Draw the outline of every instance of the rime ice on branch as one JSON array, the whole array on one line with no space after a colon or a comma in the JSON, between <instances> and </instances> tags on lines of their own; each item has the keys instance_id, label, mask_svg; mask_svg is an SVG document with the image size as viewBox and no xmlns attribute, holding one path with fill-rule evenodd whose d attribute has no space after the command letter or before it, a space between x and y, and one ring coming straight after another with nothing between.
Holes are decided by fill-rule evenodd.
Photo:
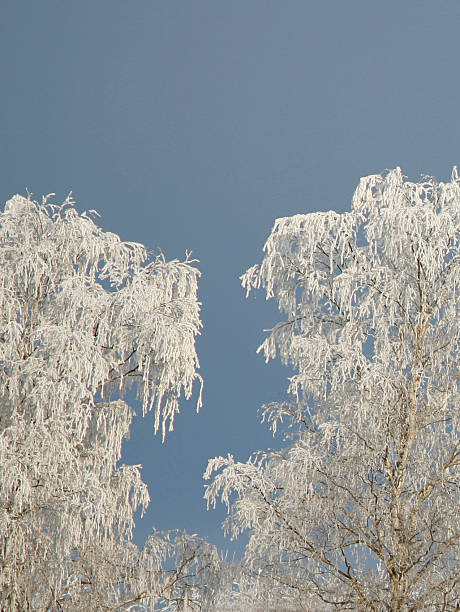
<instances>
[{"instance_id":1,"label":"rime ice on branch","mask_svg":"<svg viewBox=\"0 0 460 612\"><path fill-rule=\"evenodd\" d=\"M249 529L246 565L251 597L266 597L278 590L281 602L302 603L309 609L345 609L406 611L419 610L457 610L459 598L459 421L459 258L460 182L455 168L450 182L443 183L429 177L418 183L405 180L399 168L385 174L364 177L354 194L351 211L341 214L331 211L278 219L267 241L263 262L249 269L241 279L248 292L260 288L277 301L284 318L269 333L260 349L268 360L278 356L295 371L289 385L291 401L264 406L264 416L274 429L288 427L287 444L282 451L256 453L247 463L236 462L232 456L211 459L205 476L214 478L207 490L208 501L214 505L219 498L230 507L227 527L234 536Z\"/></svg>"}]
</instances>

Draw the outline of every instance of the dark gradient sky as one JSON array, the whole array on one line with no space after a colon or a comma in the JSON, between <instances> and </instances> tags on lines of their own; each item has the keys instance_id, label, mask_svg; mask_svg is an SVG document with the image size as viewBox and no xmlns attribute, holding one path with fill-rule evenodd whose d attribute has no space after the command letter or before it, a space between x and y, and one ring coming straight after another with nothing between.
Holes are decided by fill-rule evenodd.
<instances>
[{"instance_id":1,"label":"dark gradient sky","mask_svg":"<svg viewBox=\"0 0 460 612\"><path fill-rule=\"evenodd\" d=\"M164 444L153 436L151 420L137 419L123 458L130 463L142 463L152 499L150 510L139 524L135 539L141 543L153 525L161 529L178 528L200 533L221 546L238 552L241 546L224 541L220 528L224 511L205 512L202 475L209 457L230 452L245 460L251 452L277 443L258 421L257 408L264 402L283 398L289 372L278 364L266 365L254 351L263 339L263 330L275 322L275 309L262 298L245 300L237 278L261 257L262 246L276 217L318 210L347 209L359 177L399 165L411 179L425 172L446 180L459 159L460 113L460 4L459 0L349 1L251 0L1 0L0 5L0 168L2 201L29 188L36 198L53 191L61 200L72 190L79 209L98 209L102 227L155 249L161 248L168 258L182 258L187 248L200 260L204 331L198 345L205 382L205 405L199 415L186 403L173 431Z\"/></svg>"}]
</instances>

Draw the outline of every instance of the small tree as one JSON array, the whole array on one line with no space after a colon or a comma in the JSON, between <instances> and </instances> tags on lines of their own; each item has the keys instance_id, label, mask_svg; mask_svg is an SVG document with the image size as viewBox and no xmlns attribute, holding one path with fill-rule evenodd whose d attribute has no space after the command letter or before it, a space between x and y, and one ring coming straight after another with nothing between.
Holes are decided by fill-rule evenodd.
<instances>
[{"instance_id":1,"label":"small tree","mask_svg":"<svg viewBox=\"0 0 460 612\"><path fill-rule=\"evenodd\" d=\"M131 543L134 510L147 506L150 499L138 466L119 465L123 438L128 434L133 411L122 399L125 389L135 384L145 413L154 410L156 430L171 430L182 393L190 398L194 381L198 378L195 338L200 328L197 282L198 272L191 260L166 262L162 255L152 258L143 245L125 242L95 226L91 213L78 214L70 199L58 206L15 195L0 215L0 609L8 611L67 609L101 610L121 602L161 591L163 574L158 573L169 542L151 541L141 553ZM137 562L143 554L141 568Z\"/></svg>"},{"instance_id":2,"label":"small tree","mask_svg":"<svg viewBox=\"0 0 460 612\"><path fill-rule=\"evenodd\" d=\"M67 582L61 581L61 591L55 601L57 610L76 611L99 610L134 610L138 612L208 612L220 609L213 607L219 592L226 589L224 583L228 574L226 564L220 557L216 547L195 535L172 531L163 533L154 531L140 550L131 542L121 542L118 547L111 547L108 555L107 550L100 547L85 548L77 560L78 570L74 567L67 568ZM67 588L62 588L65 583Z\"/></svg>"},{"instance_id":3,"label":"small tree","mask_svg":"<svg viewBox=\"0 0 460 612\"><path fill-rule=\"evenodd\" d=\"M250 268L242 278L247 291L263 286L268 298L275 298L287 318L274 327L261 347L267 360L278 355L296 371L288 386L293 401L265 406L263 414L275 431L284 421L289 444L280 451L258 452L246 464L222 457L211 460L205 477L215 476L205 495L212 504L219 498L228 505L230 514L226 526L234 536L248 529L251 537L246 552L246 571L263 586L269 580L305 609L342 609L402 612L425 610L458 610L459 602L459 421L459 258L460 184L456 168L447 184L428 178L419 183L405 181L399 168L386 174L363 177L355 193L351 211L340 215L332 211L278 219L265 246L266 255L261 265Z\"/></svg>"}]
</instances>

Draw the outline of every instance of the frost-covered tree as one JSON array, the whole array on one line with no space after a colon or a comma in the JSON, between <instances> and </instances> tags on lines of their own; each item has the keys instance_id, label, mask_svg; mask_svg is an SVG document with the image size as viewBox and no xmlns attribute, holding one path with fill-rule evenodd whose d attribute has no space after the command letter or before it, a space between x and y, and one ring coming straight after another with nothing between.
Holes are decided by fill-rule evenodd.
<instances>
[{"instance_id":1,"label":"frost-covered tree","mask_svg":"<svg viewBox=\"0 0 460 612\"><path fill-rule=\"evenodd\" d=\"M171 553L169 539L153 537L140 552L130 543L134 511L145 508L150 499L138 466L119 465L122 441L129 431L133 410L123 399L125 390L134 384L145 412L154 410L156 430L171 430L182 394L190 398L195 380L200 380L194 340L201 327L197 297L197 271L192 260L166 262L162 256L152 257L141 244L122 242L118 236L102 231L93 221L94 213L77 213L70 198L58 207L45 198L42 203L15 195L0 214L0 607L3 611L120 609L124 602L164 590L165 573L160 571L163 558Z\"/></svg>"},{"instance_id":2,"label":"frost-covered tree","mask_svg":"<svg viewBox=\"0 0 460 612\"><path fill-rule=\"evenodd\" d=\"M206 492L210 504L220 498L230 508L226 526L234 536L250 530L245 562L254 593L271 583L298 609L340 609L402 612L456 610L460 609L459 565L459 385L460 181L455 168L450 183L427 178L416 184L405 179L399 169L363 178L354 194L351 211L341 214L331 211L278 219L265 246L266 255L261 265L250 268L242 278L246 291L264 287L267 297L276 299L285 318L272 329L260 349L268 360L278 356L295 370L289 385L290 401L265 406L263 413L275 432L283 427L286 441L281 450L257 453L245 463L223 456L210 461L206 476L213 479Z\"/></svg>"},{"instance_id":3,"label":"frost-covered tree","mask_svg":"<svg viewBox=\"0 0 460 612\"><path fill-rule=\"evenodd\" d=\"M110 554L100 547L86 547L78 557L67 563L65 579L61 579L60 594L54 597L55 608L42 608L69 611L132 610L138 612L210 612L219 610L215 603L220 591L227 592L224 583L228 576L227 566L220 556L216 547L195 535L177 532L155 532L149 538L141 550L128 541L110 548ZM78 562L78 572L72 565Z\"/></svg>"},{"instance_id":4,"label":"frost-covered tree","mask_svg":"<svg viewBox=\"0 0 460 612\"><path fill-rule=\"evenodd\" d=\"M230 567L219 554L216 547L195 535L168 532L163 538L167 538L170 545L168 552L170 557L163 565L160 597L156 609L166 612L170 610L174 612L221 612L218 602L220 593L227 590L226 586L230 579ZM171 569L166 569L169 565Z\"/></svg>"}]
</instances>

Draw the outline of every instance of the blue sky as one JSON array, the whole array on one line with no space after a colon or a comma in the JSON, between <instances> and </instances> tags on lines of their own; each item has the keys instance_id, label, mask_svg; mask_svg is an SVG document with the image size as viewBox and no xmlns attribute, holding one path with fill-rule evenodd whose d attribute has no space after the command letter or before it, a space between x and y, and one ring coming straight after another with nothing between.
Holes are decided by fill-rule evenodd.
<instances>
[{"instance_id":1,"label":"blue sky","mask_svg":"<svg viewBox=\"0 0 460 612\"><path fill-rule=\"evenodd\" d=\"M460 4L457 0L376 1L372 0L231 0L67 0L2 0L0 8L0 168L2 201L29 188L36 198L53 191L61 200L72 190L79 209L98 209L101 227L154 249L161 248L168 258L181 258L188 249L200 260L204 331L198 345L205 385L205 406L197 416L192 403L184 405L174 431L162 445L160 437L154 438L151 420L137 419L123 457L128 463L140 463L153 500L148 513L138 524L136 539L140 544L153 527L186 529L238 553L242 547L224 540L220 527L225 511L205 512L202 475L208 458L231 452L244 461L252 451L277 444L256 417L261 403L283 398L289 372L278 364L267 365L254 352L277 317L275 308L261 297L245 300L238 278L251 265L260 260L262 246L276 217L318 210L346 210L359 177L399 165L411 179L424 172L446 180L459 158L460 116L459 42Z\"/></svg>"}]
</instances>

